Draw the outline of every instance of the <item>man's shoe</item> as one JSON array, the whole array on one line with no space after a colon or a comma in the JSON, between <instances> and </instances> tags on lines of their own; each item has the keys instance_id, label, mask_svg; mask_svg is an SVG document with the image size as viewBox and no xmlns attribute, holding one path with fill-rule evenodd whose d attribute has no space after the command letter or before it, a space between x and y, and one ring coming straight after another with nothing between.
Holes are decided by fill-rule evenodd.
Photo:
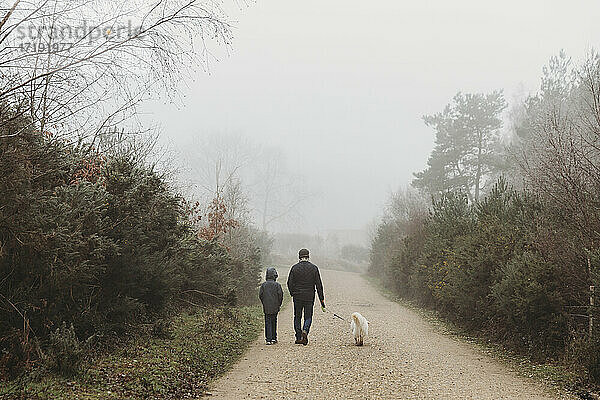
<instances>
[{"instance_id":1,"label":"man's shoe","mask_svg":"<svg viewBox=\"0 0 600 400\"><path fill-rule=\"evenodd\" d=\"M304 344L303 340L301 339L296 339L295 344Z\"/></svg>"},{"instance_id":2,"label":"man's shoe","mask_svg":"<svg viewBox=\"0 0 600 400\"><path fill-rule=\"evenodd\" d=\"M274 343L271 341L266 341L266 345L271 345Z\"/></svg>"},{"instance_id":3,"label":"man's shoe","mask_svg":"<svg viewBox=\"0 0 600 400\"><path fill-rule=\"evenodd\" d=\"M271 344L275 344L278 343L277 339L274 340L273 341L272 339Z\"/></svg>"},{"instance_id":4,"label":"man's shoe","mask_svg":"<svg viewBox=\"0 0 600 400\"><path fill-rule=\"evenodd\" d=\"M302 333L302 337L301 341L304 346L306 346L308 343L308 336L306 335L308 335L304 330Z\"/></svg>"}]
</instances>

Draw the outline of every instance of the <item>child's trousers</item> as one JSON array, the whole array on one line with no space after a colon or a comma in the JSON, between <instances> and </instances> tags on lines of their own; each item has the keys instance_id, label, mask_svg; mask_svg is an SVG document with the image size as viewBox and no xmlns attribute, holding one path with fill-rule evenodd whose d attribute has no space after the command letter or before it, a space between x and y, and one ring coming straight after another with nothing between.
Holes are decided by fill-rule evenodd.
<instances>
[{"instance_id":1,"label":"child's trousers","mask_svg":"<svg viewBox=\"0 0 600 400\"><path fill-rule=\"evenodd\" d=\"M269 342L277 340L277 318L278 314L274 314L265 314L265 338L267 342Z\"/></svg>"}]
</instances>

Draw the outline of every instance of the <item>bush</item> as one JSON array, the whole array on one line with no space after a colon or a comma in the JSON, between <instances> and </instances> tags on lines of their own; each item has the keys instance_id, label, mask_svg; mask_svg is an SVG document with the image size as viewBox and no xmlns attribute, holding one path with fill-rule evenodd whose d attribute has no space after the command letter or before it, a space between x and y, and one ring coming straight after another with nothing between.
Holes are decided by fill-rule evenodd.
<instances>
[{"instance_id":1,"label":"bush","mask_svg":"<svg viewBox=\"0 0 600 400\"><path fill-rule=\"evenodd\" d=\"M557 350L564 349L565 344L568 337L568 329L564 306L560 269L555 265L546 261L538 254L530 252L516 256L502 271L502 278L491 288L490 295L498 329L503 329L505 336L537 358L542 359L556 354Z\"/></svg>"},{"instance_id":2,"label":"bush","mask_svg":"<svg viewBox=\"0 0 600 400\"><path fill-rule=\"evenodd\" d=\"M62 325L50 334L49 341L44 359L44 364L48 370L66 377L74 375L79 372L85 351L84 346L77 338L73 324L68 326L64 321Z\"/></svg>"},{"instance_id":3,"label":"bush","mask_svg":"<svg viewBox=\"0 0 600 400\"><path fill-rule=\"evenodd\" d=\"M595 334L593 338L590 338L586 335L577 335L571 342L569 346L569 358L572 363L574 363L574 367L579 370L579 369L583 368L587 379L593 382L600 382L600 336Z\"/></svg>"},{"instance_id":4,"label":"bush","mask_svg":"<svg viewBox=\"0 0 600 400\"><path fill-rule=\"evenodd\" d=\"M447 192L438 199L433 201L429 218L425 223L425 236L422 253L418 255L417 262L415 266L417 282L421 287L421 300L424 305L436 306L450 310L453 301L446 301L445 295L448 291L448 275L451 271L448 262L448 258L453 256L457 242L474 227L474 218L466 195L461 192Z\"/></svg>"},{"instance_id":5,"label":"bush","mask_svg":"<svg viewBox=\"0 0 600 400\"><path fill-rule=\"evenodd\" d=\"M70 374L67 360L77 355L65 353L69 344L96 335L109 338L135 330L139 324L152 323L182 306L216 304L232 304L255 297L261 258L259 252L238 258L224 245L216 240L200 239L186 212L183 199L170 188L164 177L132 155L104 154L87 145L74 146L39 134L30 128L31 124L25 118L14 116L9 124L0 124L0 134L21 133L0 140L0 283L0 374L14 375L30 367L39 355L34 342L43 343L53 369ZM59 323L77 326L77 333ZM31 329L23 334L23 324L29 324ZM249 235L248 248L255 248Z\"/></svg>"},{"instance_id":6,"label":"bush","mask_svg":"<svg viewBox=\"0 0 600 400\"><path fill-rule=\"evenodd\" d=\"M575 234L560 218L560 212L546 205L526 191L516 192L501 178L487 196L475 205L470 205L465 194L448 192L433 200L429 214L424 220L417 216L396 220L388 218L381 223L372 244L370 270L402 297L432 308L470 332L484 334L536 359L562 358L568 346L571 332L581 328L584 320L576 321L569 317L567 306L574 305L584 310L588 300L588 282L599 282L600 252L587 251L591 262L591 275L587 271L586 252L574 238ZM595 361L587 356L585 363L592 378Z\"/></svg>"}]
</instances>

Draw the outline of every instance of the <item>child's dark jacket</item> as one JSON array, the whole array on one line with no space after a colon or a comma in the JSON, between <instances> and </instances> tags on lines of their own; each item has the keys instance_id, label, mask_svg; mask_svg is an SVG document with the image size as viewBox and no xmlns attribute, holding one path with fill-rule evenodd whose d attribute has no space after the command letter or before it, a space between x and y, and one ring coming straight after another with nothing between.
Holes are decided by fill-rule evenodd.
<instances>
[{"instance_id":1,"label":"child's dark jacket","mask_svg":"<svg viewBox=\"0 0 600 400\"><path fill-rule=\"evenodd\" d=\"M283 291L281 285L276 280L278 276L275 268L268 268L266 272L266 281L260 286L259 297L263 305L263 310L265 314L276 314L279 312L283 299Z\"/></svg>"}]
</instances>

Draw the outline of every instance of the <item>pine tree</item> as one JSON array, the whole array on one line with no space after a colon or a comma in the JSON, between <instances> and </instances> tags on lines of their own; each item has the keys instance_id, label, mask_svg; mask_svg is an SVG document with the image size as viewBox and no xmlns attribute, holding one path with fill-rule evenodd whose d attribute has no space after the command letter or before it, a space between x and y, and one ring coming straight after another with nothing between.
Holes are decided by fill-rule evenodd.
<instances>
[{"instance_id":1,"label":"pine tree","mask_svg":"<svg viewBox=\"0 0 600 400\"><path fill-rule=\"evenodd\" d=\"M503 126L499 115L507 107L502 91L495 91L488 94L464 94L459 92L445 108L443 112L423 117L425 123L436 130L435 147L428 160L428 167L423 171L415 174L414 186L428 193L433 194L455 189L465 190L471 201L479 199L482 186L485 176L493 172L497 164L497 150L499 139L498 131Z\"/></svg>"}]
</instances>

